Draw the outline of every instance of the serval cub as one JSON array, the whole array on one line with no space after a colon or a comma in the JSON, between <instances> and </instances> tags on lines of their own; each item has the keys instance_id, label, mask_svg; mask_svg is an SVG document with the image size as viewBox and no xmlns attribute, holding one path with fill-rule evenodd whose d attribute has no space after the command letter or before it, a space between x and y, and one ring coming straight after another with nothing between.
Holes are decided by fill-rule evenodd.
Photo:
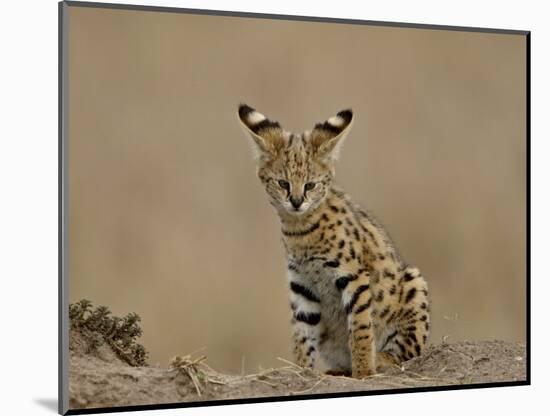
<instances>
[{"instance_id":1,"label":"serval cub","mask_svg":"<svg viewBox=\"0 0 550 416\"><path fill-rule=\"evenodd\" d=\"M409 266L402 260L386 232L372 216L355 204L344 192L333 185L335 170L334 165L340 147L352 124L353 114L351 110L342 111L303 134L296 134L283 130L278 122L271 120L245 104L239 106L238 114L245 130L252 139L258 158L258 175L280 219L287 258L295 361L301 366L313 368L320 359L329 374L351 375L356 378L368 376L385 367L418 356L425 347L430 325L427 283L417 268Z\"/></svg>"}]
</instances>

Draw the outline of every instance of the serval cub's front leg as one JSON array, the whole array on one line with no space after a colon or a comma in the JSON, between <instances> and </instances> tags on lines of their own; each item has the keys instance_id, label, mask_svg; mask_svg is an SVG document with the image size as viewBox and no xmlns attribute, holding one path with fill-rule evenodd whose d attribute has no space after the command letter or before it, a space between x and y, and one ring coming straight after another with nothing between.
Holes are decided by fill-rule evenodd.
<instances>
[{"instance_id":1,"label":"serval cub's front leg","mask_svg":"<svg viewBox=\"0 0 550 416\"><path fill-rule=\"evenodd\" d=\"M318 351L319 331L321 318L320 303L320 298L308 284L306 280L299 275L291 271L289 272L290 290L290 303L292 311L292 318L291 322L293 329L292 333L293 353L296 363L303 367L312 368L315 366L315 362Z\"/></svg>"},{"instance_id":2,"label":"serval cub's front leg","mask_svg":"<svg viewBox=\"0 0 550 416\"><path fill-rule=\"evenodd\" d=\"M376 369L376 351L374 335L374 328L371 316L371 311L372 297L370 289L369 273L365 270L358 270L354 273L340 271L339 276L335 282L336 287L342 292L342 304L347 314L349 341L349 347L351 355L352 371L352 377L357 378L362 378L374 374Z\"/></svg>"}]
</instances>

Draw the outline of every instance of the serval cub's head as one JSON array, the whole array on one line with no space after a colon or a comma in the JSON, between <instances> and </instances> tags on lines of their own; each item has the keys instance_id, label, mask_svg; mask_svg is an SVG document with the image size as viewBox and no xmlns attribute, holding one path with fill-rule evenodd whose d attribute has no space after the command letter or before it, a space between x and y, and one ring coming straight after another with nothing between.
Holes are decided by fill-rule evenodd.
<instances>
[{"instance_id":1,"label":"serval cub's head","mask_svg":"<svg viewBox=\"0 0 550 416\"><path fill-rule=\"evenodd\" d=\"M243 127L252 139L253 146L258 162L258 175L267 192L270 202L282 216L301 216L314 210L323 202L327 195L334 177L334 164L340 147L352 124L353 114L351 110L345 110L323 122L315 125L313 129L300 134L296 134L283 130L278 122L270 120L249 106L242 104L239 108L238 114Z\"/></svg>"}]
</instances>

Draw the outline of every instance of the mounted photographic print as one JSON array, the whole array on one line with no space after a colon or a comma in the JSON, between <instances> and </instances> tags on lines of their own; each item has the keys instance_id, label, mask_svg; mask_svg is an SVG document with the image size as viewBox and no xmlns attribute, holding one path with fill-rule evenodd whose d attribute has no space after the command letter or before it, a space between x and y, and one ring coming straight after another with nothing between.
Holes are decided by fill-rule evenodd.
<instances>
[{"instance_id":1,"label":"mounted photographic print","mask_svg":"<svg viewBox=\"0 0 550 416\"><path fill-rule=\"evenodd\" d=\"M70 414L307 399L529 384L529 32L351 20L77 2L60 2L60 414Z\"/></svg>"}]
</instances>

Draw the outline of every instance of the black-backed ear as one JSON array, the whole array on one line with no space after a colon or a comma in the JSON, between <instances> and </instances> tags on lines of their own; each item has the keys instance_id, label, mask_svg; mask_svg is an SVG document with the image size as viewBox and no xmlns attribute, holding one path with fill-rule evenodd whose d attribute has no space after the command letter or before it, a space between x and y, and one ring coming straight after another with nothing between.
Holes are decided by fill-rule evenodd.
<instances>
[{"instance_id":1,"label":"black-backed ear","mask_svg":"<svg viewBox=\"0 0 550 416\"><path fill-rule=\"evenodd\" d=\"M341 146L345 138L349 132L354 119L352 109L348 109L339 112L334 116L321 123L316 124L314 128L311 132L311 140L316 149L317 157L337 160Z\"/></svg>"},{"instance_id":2,"label":"black-backed ear","mask_svg":"<svg viewBox=\"0 0 550 416\"><path fill-rule=\"evenodd\" d=\"M248 135L252 138L254 145L253 149L255 154L258 158L269 158L275 156L283 143L283 130L278 122L270 120L262 114L245 104L240 104L238 111L239 119L243 128Z\"/></svg>"}]
</instances>

